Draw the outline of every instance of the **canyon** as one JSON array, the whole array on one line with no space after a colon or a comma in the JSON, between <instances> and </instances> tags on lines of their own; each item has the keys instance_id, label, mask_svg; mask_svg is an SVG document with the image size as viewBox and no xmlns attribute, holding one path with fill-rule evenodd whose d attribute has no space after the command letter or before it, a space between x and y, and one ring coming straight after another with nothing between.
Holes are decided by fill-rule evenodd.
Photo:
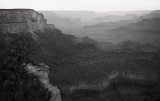
<instances>
[{"instance_id":1,"label":"canyon","mask_svg":"<svg viewBox=\"0 0 160 101\"><path fill-rule=\"evenodd\" d=\"M88 37L78 38L72 35L64 34L61 30L57 29L55 25L47 23L47 20L43 14L31 9L0 9L0 28L1 36L5 36L1 40L4 46L4 50L2 49L2 57L4 56L3 52L8 45L10 46L5 56L11 54L13 61L9 61L6 67L7 67L9 63L19 63L19 62L23 56L28 59L21 61L17 66L23 67L27 72L27 76L33 76L37 77L39 82L46 91L51 93L50 100L51 101L106 101L159 101L159 90L155 91L159 88L160 80L159 75L160 71L159 70L160 62L159 64L160 57L158 48L153 46L149 44L140 44L134 41L123 41L117 44L107 43L109 50L102 50L96 45L101 43ZM37 52L33 49L38 49L38 55L32 54L29 52ZM21 55L17 58L15 58L17 54ZM26 54L30 54L29 56L25 57ZM35 45L38 47L29 47ZM8 57L3 60L7 61ZM15 42L17 44L14 46Z\"/></svg>"}]
</instances>

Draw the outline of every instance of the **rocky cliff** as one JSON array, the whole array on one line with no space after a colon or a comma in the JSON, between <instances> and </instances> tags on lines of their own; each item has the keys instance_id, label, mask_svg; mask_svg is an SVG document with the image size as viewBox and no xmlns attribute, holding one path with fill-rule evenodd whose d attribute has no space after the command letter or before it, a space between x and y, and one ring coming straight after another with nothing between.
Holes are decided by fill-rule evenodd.
<instances>
[{"instance_id":1,"label":"rocky cliff","mask_svg":"<svg viewBox=\"0 0 160 101\"><path fill-rule=\"evenodd\" d=\"M44 85L44 87L48 89L51 93L51 97L50 101L61 101L61 99L60 92L58 88L54 86L51 85L53 84L50 84L48 76L49 74L49 67L43 64L39 64L37 67L37 65L27 64L25 67L25 69L29 72L27 73L32 74L38 77L40 82Z\"/></svg>"},{"instance_id":2,"label":"rocky cliff","mask_svg":"<svg viewBox=\"0 0 160 101\"><path fill-rule=\"evenodd\" d=\"M39 31L37 32L44 34L45 32L44 28L49 28L54 29L54 25L49 24L48 26L46 22L47 22L42 13L38 13L37 11L30 9L0 9L0 32L2 36L8 35L9 36L15 36L20 38L20 40L23 39L28 39L26 38L33 40L31 41L36 41L36 44L38 44L37 40L33 39L35 38L33 37L37 35L33 32L35 31ZM53 85L49 83L48 73L49 75L49 67L42 64L36 65L29 64L25 65L25 68L28 72L28 74L31 74L36 76L43 85L44 88L48 89L47 93L49 91L51 95L51 97L50 101L61 101L60 91L59 90L56 86L51 86ZM26 42L22 44L29 44L29 46L31 45L27 40ZM28 38L27 35L29 35L34 36ZM19 42L15 39L13 37L13 40L16 40L16 44L17 43ZM9 42L7 42L12 45L14 44ZM21 34L25 34L24 36ZM18 48L20 47L18 46L17 46ZM21 53L16 53L19 54ZM18 63L17 60L16 62ZM32 51L34 51L33 49Z\"/></svg>"},{"instance_id":3,"label":"rocky cliff","mask_svg":"<svg viewBox=\"0 0 160 101\"><path fill-rule=\"evenodd\" d=\"M0 9L0 28L1 32L5 33L9 32L7 33L11 33L28 32L32 32L38 30L42 31L43 33L44 29L44 25L46 24L46 19L44 19L44 17L42 13L39 13L31 9Z\"/></svg>"}]
</instances>

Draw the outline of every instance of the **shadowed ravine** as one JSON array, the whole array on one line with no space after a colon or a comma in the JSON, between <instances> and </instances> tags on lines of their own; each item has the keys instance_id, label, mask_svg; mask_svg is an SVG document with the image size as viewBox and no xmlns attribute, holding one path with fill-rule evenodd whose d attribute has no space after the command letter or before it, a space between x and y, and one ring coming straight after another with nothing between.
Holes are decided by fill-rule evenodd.
<instances>
[{"instance_id":1,"label":"shadowed ravine","mask_svg":"<svg viewBox=\"0 0 160 101\"><path fill-rule=\"evenodd\" d=\"M78 88L77 86L77 89L73 90L67 95L62 93L62 99L65 101L159 101L160 97L160 90L159 82L152 80L142 80L132 79L120 77L116 77L108 81L109 83L109 84L104 86L107 86L102 89L96 89L89 87L88 88L86 87L82 88L84 87Z\"/></svg>"},{"instance_id":2,"label":"shadowed ravine","mask_svg":"<svg viewBox=\"0 0 160 101\"><path fill-rule=\"evenodd\" d=\"M123 52L107 52L109 53L105 52L100 54L100 53L95 54L85 55L85 57L81 57L82 59L78 58L80 59L78 63L82 63L80 64L72 64L63 66L61 65L59 66L61 67L54 70L56 73L52 75L53 74L50 75L53 81L51 82L58 83L55 85L59 85L59 87L61 91L63 101L157 101L159 100L160 86L158 66L159 63L156 57L158 56L153 53L142 53L144 52L137 53L131 52L133 53ZM65 75L58 76L58 74L63 74L65 71ZM67 68L68 65L71 68ZM63 81L60 80L63 79Z\"/></svg>"}]
</instances>

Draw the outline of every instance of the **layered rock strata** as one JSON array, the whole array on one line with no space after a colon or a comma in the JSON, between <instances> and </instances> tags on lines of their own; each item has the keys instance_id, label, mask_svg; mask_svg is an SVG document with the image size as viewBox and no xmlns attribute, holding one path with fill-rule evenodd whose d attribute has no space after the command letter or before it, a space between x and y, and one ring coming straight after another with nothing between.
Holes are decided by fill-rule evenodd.
<instances>
[{"instance_id":1,"label":"layered rock strata","mask_svg":"<svg viewBox=\"0 0 160 101\"><path fill-rule=\"evenodd\" d=\"M42 31L43 33L44 29L44 25L46 24L46 20L43 15L42 13L39 13L31 9L0 9L0 31L4 33L11 33L28 32L32 32L38 30Z\"/></svg>"}]
</instances>

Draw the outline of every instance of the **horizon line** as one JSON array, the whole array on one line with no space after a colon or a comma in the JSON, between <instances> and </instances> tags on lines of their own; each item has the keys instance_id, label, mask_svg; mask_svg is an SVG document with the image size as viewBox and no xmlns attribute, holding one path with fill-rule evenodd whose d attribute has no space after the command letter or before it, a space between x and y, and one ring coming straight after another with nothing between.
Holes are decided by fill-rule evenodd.
<instances>
[{"instance_id":1,"label":"horizon line","mask_svg":"<svg viewBox=\"0 0 160 101\"><path fill-rule=\"evenodd\" d=\"M71 10L64 10L66 9L62 10L58 10L54 9L56 10L46 9L41 9L27 8L0 8L0 10L5 9L30 9L38 11L68 11L66 12L73 11L86 11L99 12L122 12L120 11L125 12L132 11L130 12L139 11L153 11L160 10L160 9L146 9L132 10L86 10L88 9L84 10L78 9L80 10L76 9L78 10L71 9L73 10L69 9Z\"/></svg>"}]
</instances>

